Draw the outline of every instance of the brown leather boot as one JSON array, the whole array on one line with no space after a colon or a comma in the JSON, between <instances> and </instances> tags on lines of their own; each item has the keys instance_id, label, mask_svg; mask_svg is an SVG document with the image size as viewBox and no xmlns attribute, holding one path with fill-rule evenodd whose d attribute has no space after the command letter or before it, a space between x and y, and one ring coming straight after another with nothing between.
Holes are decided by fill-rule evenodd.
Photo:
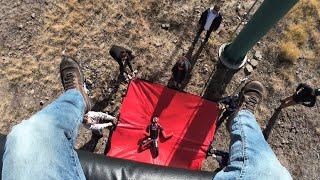
<instances>
[{"instance_id":1,"label":"brown leather boot","mask_svg":"<svg viewBox=\"0 0 320 180\"><path fill-rule=\"evenodd\" d=\"M91 105L90 100L87 94L85 93L84 88L84 80L82 71L80 65L74 60L69 57L63 57L63 58L60 64L60 70L61 80L65 91L69 90L70 89L74 89L80 92L84 99L86 108L85 112L87 112L91 109Z\"/></svg>"},{"instance_id":2,"label":"brown leather boot","mask_svg":"<svg viewBox=\"0 0 320 180\"><path fill-rule=\"evenodd\" d=\"M230 134L231 130L231 120L236 117L239 111L242 110L247 110L253 113L254 115L257 105L261 102L262 98L262 95L264 90L264 86L258 81L249 81L241 90L239 100L239 107L237 111L236 111L231 115L229 117L226 125L229 132Z\"/></svg>"},{"instance_id":3,"label":"brown leather boot","mask_svg":"<svg viewBox=\"0 0 320 180\"><path fill-rule=\"evenodd\" d=\"M247 110L253 113L254 115L257 105L261 102L262 98L262 95L264 91L264 86L258 81L250 81L252 82L248 82L242 89L240 93L240 105L239 110Z\"/></svg>"}]
</instances>

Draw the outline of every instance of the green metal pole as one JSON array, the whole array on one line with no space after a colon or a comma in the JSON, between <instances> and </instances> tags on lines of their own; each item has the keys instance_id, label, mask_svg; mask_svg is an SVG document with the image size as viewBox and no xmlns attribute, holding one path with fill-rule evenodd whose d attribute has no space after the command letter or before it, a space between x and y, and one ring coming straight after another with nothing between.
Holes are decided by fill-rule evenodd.
<instances>
[{"instance_id":1,"label":"green metal pole","mask_svg":"<svg viewBox=\"0 0 320 180\"><path fill-rule=\"evenodd\" d=\"M264 0L264 1L247 24L234 40L229 44L225 44L219 52L220 59L224 65L231 69L237 69L244 65L246 60L246 55L249 50L272 28L294 5L299 1L297 0Z\"/></svg>"}]
</instances>

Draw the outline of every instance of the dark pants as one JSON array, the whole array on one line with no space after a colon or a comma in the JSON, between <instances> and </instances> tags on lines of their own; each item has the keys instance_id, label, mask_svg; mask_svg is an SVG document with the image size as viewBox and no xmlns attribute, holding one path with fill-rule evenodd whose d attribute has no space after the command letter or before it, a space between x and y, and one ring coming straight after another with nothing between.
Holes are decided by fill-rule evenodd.
<instances>
[{"instance_id":1,"label":"dark pants","mask_svg":"<svg viewBox=\"0 0 320 180\"><path fill-rule=\"evenodd\" d=\"M196 35L194 40L193 45L195 45L199 38L201 34L204 30L204 27L201 26L198 31ZM205 37L204 42L207 42L213 30L208 30Z\"/></svg>"},{"instance_id":2,"label":"dark pants","mask_svg":"<svg viewBox=\"0 0 320 180\"><path fill-rule=\"evenodd\" d=\"M155 154L155 156L156 158L159 154L159 149L157 139L148 138L144 140L140 145L141 149L144 150L150 147L151 145L153 148L153 150Z\"/></svg>"}]
</instances>

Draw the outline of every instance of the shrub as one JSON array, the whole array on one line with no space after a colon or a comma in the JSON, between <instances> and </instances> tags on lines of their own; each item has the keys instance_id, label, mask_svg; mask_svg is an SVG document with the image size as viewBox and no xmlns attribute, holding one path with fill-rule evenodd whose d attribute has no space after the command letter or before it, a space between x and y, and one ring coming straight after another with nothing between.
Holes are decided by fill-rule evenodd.
<instances>
[{"instance_id":1,"label":"shrub","mask_svg":"<svg viewBox=\"0 0 320 180\"><path fill-rule=\"evenodd\" d=\"M288 62L292 62L296 61L299 57L300 55L300 51L296 44L295 43L291 41L287 41L280 44L280 56L281 60L288 61Z\"/></svg>"}]
</instances>

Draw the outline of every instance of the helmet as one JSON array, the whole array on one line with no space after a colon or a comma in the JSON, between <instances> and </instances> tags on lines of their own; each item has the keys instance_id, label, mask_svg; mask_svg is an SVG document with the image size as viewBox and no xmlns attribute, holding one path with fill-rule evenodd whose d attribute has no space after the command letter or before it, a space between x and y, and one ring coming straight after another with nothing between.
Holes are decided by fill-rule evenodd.
<instances>
[{"instance_id":1,"label":"helmet","mask_svg":"<svg viewBox=\"0 0 320 180\"><path fill-rule=\"evenodd\" d=\"M153 123L157 123L159 118L157 117L153 117L152 121Z\"/></svg>"}]
</instances>

